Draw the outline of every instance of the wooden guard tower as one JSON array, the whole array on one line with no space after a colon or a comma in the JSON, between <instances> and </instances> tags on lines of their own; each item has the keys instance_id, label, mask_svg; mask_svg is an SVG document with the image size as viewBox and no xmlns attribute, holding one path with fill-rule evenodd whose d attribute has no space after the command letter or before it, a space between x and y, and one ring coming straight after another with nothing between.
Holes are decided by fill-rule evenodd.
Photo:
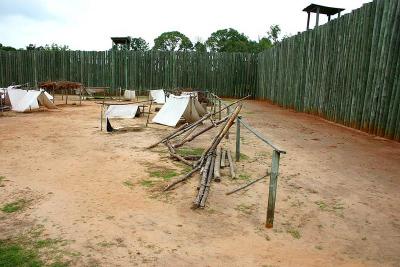
<instances>
[{"instance_id":1,"label":"wooden guard tower","mask_svg":"<svg viewBox=\"0 0 400 267\"><path fill-rule=\"evenodd\" d=\"M129 37L111 37L112 43L112 48L114 48L116 46L121 45L121 48L124 50L129 50L130 48L131 41L131 37L127 36Z\"/></svg>"},{"instance_id":2,"label":"wooden guard tower","mask_svg":"<svg viewBox=\"0 0 400 267\"><path fill-rule=\"evenodd\" d=\"M309 30L310 18L310 13L316 13L316 23L315 27L318 27L319 25L319 16L320 14L324 14L328 16L328 21L330 21L332 16L336 14L338 14L338 17L340 17L342 11L346 9L341 8L337 8L324 6L315 4L310 4L310 5L303 9L303 11L307 12L308 16L307 21L307 30Z\"/></svg>"}]
</instances>

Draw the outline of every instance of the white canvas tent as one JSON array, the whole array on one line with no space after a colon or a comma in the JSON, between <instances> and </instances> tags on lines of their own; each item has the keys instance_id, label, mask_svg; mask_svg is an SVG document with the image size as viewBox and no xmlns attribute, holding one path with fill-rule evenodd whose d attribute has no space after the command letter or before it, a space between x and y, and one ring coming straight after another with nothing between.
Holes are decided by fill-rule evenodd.
<instances>
[{"instance_id":1,"label":"white canvas tent","mask_svg":"<svg viewBox=\"0 0 400 267\"><path fill-rule=\"evenodd\" d=\"M170 95L165 104L153 119L152 121L156 123L165 125L175 127L179 120L183 117L188 122L193 122L199 120L202 116L206 114L206 111L198 101L196 98L188 96L178 96Z\"/></svg>"},{"instance_id":2,"label":"white canvas tent","mask_svg":"<svg viewBox=\"0 0 400 267\"><path fill-rule=\"evenodd\" d=\"M163 89L159 89L155 90L150 90L150 96L153 101L154 99L154 102L160 104L164 104L166 100L166 98L165 93Z\"/></svg>"},{"instance_id":3,"label":"white canvas tent","mask_svg":"<svg viewBox=\"0 0 400 267\"><path fill-rule=\"evenodd\" d=\"M9 98L11 105L13 111L22 112L30 111L31 110L38 109L40 105L44 106L50 109L55 109L57 108L51 100L53 97L43 90L30 90L16 89L10 86L7 90L7 94Z\"/></svg>"},{"instance_id":4,"label":"white canvas tent","mask_svg":"<svg viewBox=\"0 0 400 267\"><path fill-rule=\"evenodd\" d=\"M126 119L133 118L135 117L138 110L138 105L133 104L129 104L127 105L110 105L105 113L106 118L121 118Z\"/></svg>"},{"instance_id":5,"label":"white canvas tent","mask_svg":"<svg viewBox=\"0 0 400 267\"><path fill-rule=\"evenodd\" d=\"M124 99L127 100L134 100L136 99L135 90L125 90L124 93Z\"/></svg>"}]
</instances>

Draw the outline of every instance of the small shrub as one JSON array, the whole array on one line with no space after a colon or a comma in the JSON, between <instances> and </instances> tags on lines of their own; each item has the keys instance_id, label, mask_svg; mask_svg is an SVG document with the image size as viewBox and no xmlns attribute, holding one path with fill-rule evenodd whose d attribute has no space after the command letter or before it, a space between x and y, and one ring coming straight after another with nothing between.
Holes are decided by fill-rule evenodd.
<instances>
[{"instance_id":1,"label":"small shrub","mask_svg":"<svg viewBox=\"0 0 400 267\"><path fill-rule=\"evenodd\" d=\"M6 204L1 208L2 211L6 213L12 213L18 211L22 209L26 206L27 202L26 200L22 199L20 199L20 200Z\"/></svg>"},{"instance_id":2,"label":"small shrub","mask_svg":"<svg viewBox=\"0 0 400 267\"><path fill-rule=\"evenodd\" d=\"M34 250L26 249L19 245L5 240L0 240L0 266L8 267L21 266L25 266L36 267L43 266L43 264Z\"/></svg>"},{"instance_id":3,"label":"small shrub","mask_svg":"<svg viewBox=\"0 0 400 267\"><path fill-rule=\"evenodd\" d=\"M293 238L298 239L302 238L301 237L301 235L299 231L295 229L288 229L287 232L291 234Z\"/></svg>"}]
</instances>

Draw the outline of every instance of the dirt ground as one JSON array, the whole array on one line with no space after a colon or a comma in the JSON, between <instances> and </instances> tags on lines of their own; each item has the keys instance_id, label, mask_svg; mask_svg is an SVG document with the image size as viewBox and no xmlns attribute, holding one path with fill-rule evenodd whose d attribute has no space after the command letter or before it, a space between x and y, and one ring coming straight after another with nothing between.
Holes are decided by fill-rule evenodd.
<instances>
[{"instance_id":1,"label":"dirt ground","mask_svg":"<svg viewBox=\"0 0 400 267\"><path fill-rule=\"evenodd\" d=\"M88 101L81 106L68 105L56 110L18 114L10 112L0 118L0 176L4 177L0 191L0 206L22 198L29 204L20 212L8 213L0 212L0 239L21 235L33 227L42 226L44 236L68 241L62 249L69 252L64 254L73 266L130 266L135 265L166 266L400 266L400 144L340 126L316 117L283 109L265 102L246 101L241 114L246 121L287 152L281 159L274 228L269 230L264 227L268 194L268 179L258 183L248 189L229 196L224 193L264 174L271 163L271 149L246 130L242 130L242 151L245 155L237 165L239 178L232 181L225 167L221 183L212 183L206 209L191 209L199 179L198 175L166 194L159 189L169 182L153 176L154 171L167 168L178 174L184 172L184 166L169 158L166 148L162 145L150 150L144 148L170 132L172 128L151 124L144 129L145 117L128 121L128 125L137 125L137 131L110 134L100 131L99 117L100 106ZM206 147L215 131L200 137L188 145L194 148ZM234 151L236 129L232 127L229 141L223 141Z\"/></svg>"}]
</instances>

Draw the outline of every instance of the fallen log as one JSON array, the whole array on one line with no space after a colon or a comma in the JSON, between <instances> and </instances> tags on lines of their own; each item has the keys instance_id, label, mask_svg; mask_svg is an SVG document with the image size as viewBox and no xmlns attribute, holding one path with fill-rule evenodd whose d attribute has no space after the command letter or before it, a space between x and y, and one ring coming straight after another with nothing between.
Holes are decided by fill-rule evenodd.
<instances>
[{"instance_id":1,"label":"fallen log","mask_svg":"<svg viewBox=\"0 0 400 267\"><path fill-rule=\"evenodd\" d=\"M203 208L205 205L210 189L211 182L213 178L213 174L214 174L213 168L215 164L215 158L213 155L212 158L208 174L207 178L207 182L205 185L205 187L203 195L200 202L199 206Z\"/></svg>"},{"instance_id":2,"label":"fallen log","mask_svg":"<svg viewBox=\"0 0 400 267\"><path fill-rule=\"evenodd\" d=\"M167 140L172 136L183 129L188 126L188 123L186 123L182 125L177 129L163 138L159 141L147 147L147 149L149 149L154 147L161 143L165 142Z\"/></svg>"},{"instance_id":3,"label":"fallen log","mask_svg":"<svg viewBox=\"0 0 400 267\"><path fill-rule=\"evenodd\" d=\"M176 185L186 180L192 176L193 174L194 173L200 169L200 166L198 166L194 168L189 172L182 177L176 180L170 184L165 188L164 187L164 191L168 191L169 190Z\"/></svg>"},{"instance_id":4,"label":"fallen log","mask_svg":"<svg viewBox=\"0 0 400 267\"><path fill-rule=\"evenodd\" d=\"M194 163L190 162L183 157L177 153L176 152L169 142L168 141L164 144L168 147L170 155L174 158L178 159L180 161L189 166L193 166L193 164Z\"/></svg>"},{"instance_id":5,"label":"fallen log","mask_svg":"<svg viewBox=\"0 0 400 267\"><path fill-rule=\"evenodd\" d=\"M215 123L215 127L214 125L210 125L205 128L201 130L197 133L191 136L190 138L184 139L179 143L174 145L175 148L177 148L183 145L188 142L190 142L200 135L208 131L213 128L214 128L224 122L230 117L228 116L224 118Z\"/></svg>"},{"instance_id":6,"label":"fallen log","mask_svg":"<svg viewBox=\"0 0 400 267\"><path fill-rule=\"evenodd\" d=\"M208 171L211 164L212 158L212 157L210 154L207 158L206 164L205 164L201 179L199 188L198 193L193 204L198 207L199 206L204 193L206 182L207 184L208 175Z\"/></svg>"}]
</instances>

